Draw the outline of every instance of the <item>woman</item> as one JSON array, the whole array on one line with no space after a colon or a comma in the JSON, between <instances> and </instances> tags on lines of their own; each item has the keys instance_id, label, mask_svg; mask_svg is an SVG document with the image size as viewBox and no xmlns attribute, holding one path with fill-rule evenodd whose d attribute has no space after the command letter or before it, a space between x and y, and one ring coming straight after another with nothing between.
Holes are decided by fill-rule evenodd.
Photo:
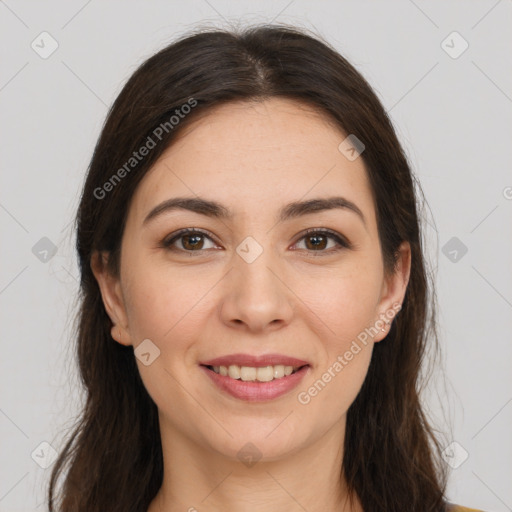
<instances>
[{"instance_id":1,"label":"woman","mask_svg":"<svg viewBox=\"0 0 512 512\"><path fill-rule=\"evenodd\" d=\"M210 31L188 35L151 57L133 74L111 108L91 161L77 217L77 247L82 274L77 353L87 398L82 417L54 467L49 490L50 511L65 511L320 511L461 511L445 500L446 470L440 457L441 448L422 410L417 383L427 344L436 343L435 319L423 257L413 177L389 119L370 86L346 60L324 42L297 29L265 25L238 32Z\"/></svg>"}]
</instances>

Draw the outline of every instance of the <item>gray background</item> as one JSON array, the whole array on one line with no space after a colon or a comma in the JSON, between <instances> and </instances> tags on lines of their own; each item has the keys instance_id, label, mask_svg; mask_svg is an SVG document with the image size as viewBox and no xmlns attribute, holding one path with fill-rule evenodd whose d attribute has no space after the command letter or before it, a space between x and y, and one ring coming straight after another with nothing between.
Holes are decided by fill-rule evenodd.
<instances>
[{"instance_id":1,"label":"gray background","mask_svg":"<svg viewBox=\"0 0 512 512\"><path fill-rule=\"evenodd\" d=\"M0 104L2 124L0 219L2 234L0 280L1 333L0 384L0 511L42 511L50 469L51 448L60 449L64 428L70 426L82 400L69 347L78 274L70 224L78 202L81 184L107 109L138 64L179 35L198 25L228 27L229 23L285 22L308 28L324 36L362 72L376 90L393 121L431 207L425 214L426 237L436 278L443 358L424 397L425 405L452 447L445 452L452 469L448 497L454 502L490 511L512 511L512 342L511 230L512 190L511 159L512 77L510 72L512 4L510 0L469 2L404 0L392 2L341 1L255 1L195 0L187 3L116 1L21 2L0 0ZM47 31L59 46L46 60L39 55L51 49L52 40L40 33Z\"/></svg>"}]
</instances>

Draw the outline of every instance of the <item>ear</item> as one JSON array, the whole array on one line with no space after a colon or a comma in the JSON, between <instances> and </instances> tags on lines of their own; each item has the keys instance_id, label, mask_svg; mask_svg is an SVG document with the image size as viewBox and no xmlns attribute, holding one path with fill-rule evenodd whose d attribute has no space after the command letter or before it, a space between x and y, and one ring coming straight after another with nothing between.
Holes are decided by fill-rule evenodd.
<instances>
[{"instance_id":1,"label":"ear","mask_svg":"<svg viewBox=\"0 0 512 512\"><path fill-rule=\"evenodd\" d=\"M125 303L121 288L120 280L111 274L107 265L109 256L109 252L103 252L95 251L91 257L90 266L99 286L103 302L105 309L113 324L111 331L112 338L121 344L128 346L132 344L130 340Z\"/></svg>"},{"instance_id":2,"label":"ear","mask_svg":"<svg viewBox=\"0 0 512 512\"><path fill-rule=\"evenodd\" d=\"M402 306L409 281L411 265L411 251L409 242L402 242L398 250L398 256L394 273L385 277L382 288L381 297L378 306L379 318L375 320L375 326L379 332L374 336L373 341L378 342L385 338L389 332L391 325Z\"/></svg>"}]
</instances>

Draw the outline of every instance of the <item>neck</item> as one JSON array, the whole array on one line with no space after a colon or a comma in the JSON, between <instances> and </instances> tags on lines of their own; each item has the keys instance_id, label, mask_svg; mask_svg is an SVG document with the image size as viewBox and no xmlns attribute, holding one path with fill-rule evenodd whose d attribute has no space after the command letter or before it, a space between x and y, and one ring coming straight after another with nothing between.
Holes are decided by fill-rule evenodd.
<instances>
[{"instance_id":1,"label":"neck","mask_svg":"<svg viewBox=\"0 0 512 512\"><path fill-rule=\"evenodd\" d=\"M345 418L309 445L298 450L292 450L285 456L270 461L254 445L246 444L245 449L246 457L229 458L210 447L202 446L160 420L164 463L164 476L162 486L147 512L250 512L264 508L266 512L292 512L317 511L364 512L356 495L351 504L347 487L342 472L343 442L345 426Z\"/></svg>"}]
</instances>

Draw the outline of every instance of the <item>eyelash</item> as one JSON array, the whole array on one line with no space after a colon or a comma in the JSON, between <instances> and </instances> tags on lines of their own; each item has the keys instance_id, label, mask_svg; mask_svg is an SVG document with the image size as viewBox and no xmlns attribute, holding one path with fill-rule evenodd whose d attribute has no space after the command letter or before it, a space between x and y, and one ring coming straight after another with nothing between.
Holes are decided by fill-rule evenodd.
<instances>
[{"instance_id":1,"label":"eyelash","mask_svg":"<svg viewBox=\"0 0 512 512\"><path fill-rule=\"evenodd\" d=\"M304 232L294 245L313 234L318 235L325 236L335 241L338 246L329 250L305 250L317 256L329 255L344 249L352 249L352 245L343 237L334 231L327 229L310 228ZM186 228L176 232L165 238L160 242L160 247L173 251L186 252L191 256L195 256L194 252L199 254L209 249L201 249L194 251L177 248L172 246L179 239L186 235L197 234L205 236L214 242L216 241L206 232L200 229L194 228Z\"/></svg>"}]
</instances>

